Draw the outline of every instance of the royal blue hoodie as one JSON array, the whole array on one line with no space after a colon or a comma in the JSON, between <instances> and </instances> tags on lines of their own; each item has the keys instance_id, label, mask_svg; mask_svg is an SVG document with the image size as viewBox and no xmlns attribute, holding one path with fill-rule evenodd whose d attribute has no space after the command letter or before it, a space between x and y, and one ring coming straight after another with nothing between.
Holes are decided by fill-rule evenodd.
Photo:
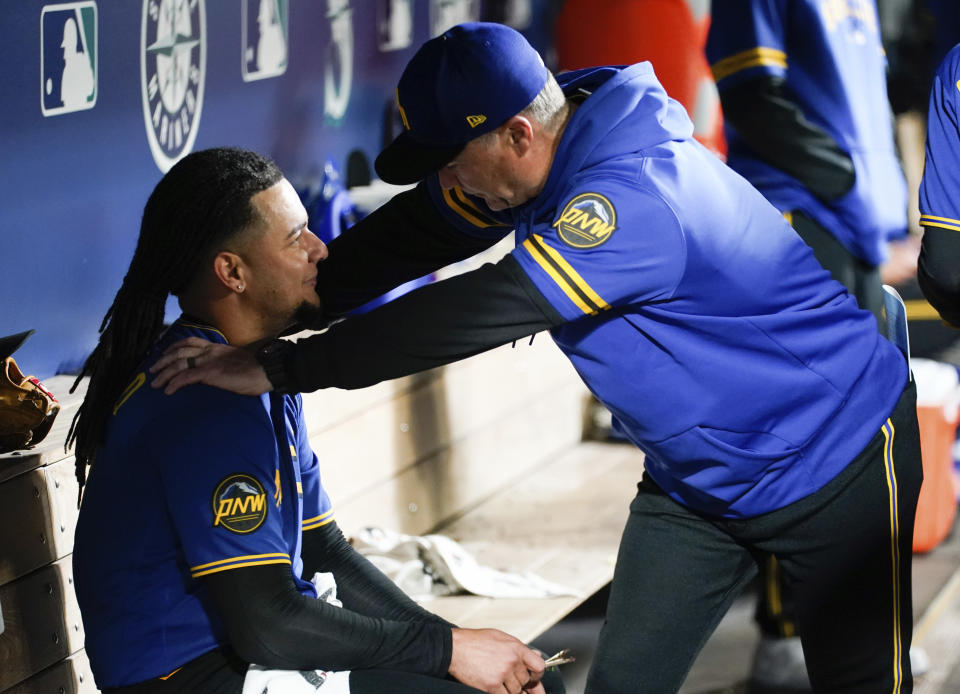
<instances>
[{"instance_id":1,"label":"royal blue hoodie","mask_svg":"<svg viewBox=\"0 0 960 694\"><path fill-rule=\"evenodd\" d=\"M496 214L474 198L468 203L488 217L508 222L516 228L515 258L544 297L569 321L550 332L597 398L611 410L631 440L646 453L646 471L663 490L679 502L710 515L729 518L751 517L783 507L820 489L850 463L878 431L894 407L907 381L907 365L899 350L877 333L876 322L816 261L811 251L760 193L691 137L692 126L681 104L667 97L648 62L626 67L591 68L558 76L565 93L587 95L566 126L544 189L529 203ZM427 184L440 213L467 233L478 233L461 191L442 191L434 179Z\"/></svg>"}]
</instances>

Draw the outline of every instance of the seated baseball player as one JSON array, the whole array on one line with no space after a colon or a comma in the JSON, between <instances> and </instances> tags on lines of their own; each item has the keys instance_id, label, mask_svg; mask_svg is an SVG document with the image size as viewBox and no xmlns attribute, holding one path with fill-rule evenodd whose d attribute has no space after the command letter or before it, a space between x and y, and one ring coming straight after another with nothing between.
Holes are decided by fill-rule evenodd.
<instances>
[{"instance_id":1,"label":"seated baseball player","mask_svg":"<svg viewBox=\"0 0 960 694\"><path fill-rule=\"evenodd\" d=\"M350 547L339 530L308 441L299 395L240 396L208 386L187 387L171 398L150 387L149 367L170 342L192 335L217 343L257 345L319 309L314 277L327 249L307 228L307 215L295 192L272 162L244 150L216 149L189 154L163 177L146 203L134 258L102 326L100 340L81 373L90 377L88 393L71 431L83 496L73 557L75 583L86 632L86 648L98 687L107 692L370 692L465 693L477 691L544 694L542 656L502 631L458 629L419 607ZM163 315L168 293L177 296L184 314L164 332Z\"/></svg>"}]
</instances>

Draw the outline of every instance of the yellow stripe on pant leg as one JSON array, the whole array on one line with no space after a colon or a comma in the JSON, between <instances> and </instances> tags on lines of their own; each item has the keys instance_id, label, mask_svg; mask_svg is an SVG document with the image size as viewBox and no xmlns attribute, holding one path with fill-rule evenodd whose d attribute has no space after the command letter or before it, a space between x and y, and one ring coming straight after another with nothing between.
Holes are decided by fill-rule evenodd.
<instances>
[{"instance_id":1,"label":"yellow stripe on pant leg","mask_svg":"<svg viewBox=\"0 0 960 694\"><path fill-rule=\"evenodd\" d=\"M900 566L897 483L893 457L893 443L895 431L892 422L889 418L882 428L885 439L884 454L885 476L888 488L888 497L890 513L892 578L893 598L893 646L894 660L893 669L894 685L891 694L900 694L902 685L903 675L901 663L902 659L900 589Z\"/></svg>"}]
</instances>

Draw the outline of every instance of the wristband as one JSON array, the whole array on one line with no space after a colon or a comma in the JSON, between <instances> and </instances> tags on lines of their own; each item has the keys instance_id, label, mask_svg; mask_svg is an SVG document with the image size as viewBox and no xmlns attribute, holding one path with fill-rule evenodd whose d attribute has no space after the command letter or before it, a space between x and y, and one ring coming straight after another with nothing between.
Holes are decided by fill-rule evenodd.
<instances>
[{"instance_id":1,"label":"wristband","mask_svg":"<svg viewBox=\"0 0 960 694\"><path fill-rule=\"evenodd\" d=\"M264 370L275 392L290 392L290 380L287 365L294 348L293 342L278 339L267 343L255 352L255 358Z\"/></svg>"}]
</instances>

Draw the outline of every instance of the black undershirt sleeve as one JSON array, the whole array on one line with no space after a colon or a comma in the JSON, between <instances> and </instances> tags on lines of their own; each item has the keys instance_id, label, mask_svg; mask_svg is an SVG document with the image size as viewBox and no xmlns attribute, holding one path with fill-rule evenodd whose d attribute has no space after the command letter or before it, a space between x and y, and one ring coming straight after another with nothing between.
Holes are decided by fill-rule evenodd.
<instances>
[{"instance_id":1,"label":"black undershirt sleeve","mask_svg":"<svg viewBox=\"0 0 960 694\"><path fill-rule=\"evenodd\" d=\"M425 286L365 314L350 318L333 326L326 332L284 346L271 357L282 362L283 389L304 392L326 387L354 389L451 363L561 324L565 320L547 301L510 255L495 264L486 264L475 270Z\"/></svg>"},{"instance_id":2,"label":"black undershirt sleeve","mask_svg":"<svg viewBox=\"0 0 960 694\"><path fill-rule=\"evenodd\" d=\"M820 199L829 202L852 190L856 178L855 169L851 158L828 132L808 120L800 106L790 97L784 78L767 75L724 89L720 95L724 119L757 157L792 176Z\"/></svg>"},{"instance_id":3,"label":"black undershirt sleeve","mask_svg":"<svg viewBox=\"0 0 960 694\"><path fill-rule=\"evenodd\" d=\"M336 318L402 284L435 271L450 264L470 257L496 243L508 230L498 237L474 237L459 231L446 222L428 198L425 183L413 189L400 193L328 244L329 257L318 264L317 291L328 318Z\"/></svg>"},{"instance_id":4,"label":"black undershirt sleeve","mask_svg":"<svg viewBox=\"0 0 960 694\"><path fill-rule=\"evenodd\" d=\"M945 321L960 329L960 234L956 231L925 226L918 266L918 281L924 295Z\"/></svg>"},{"instance_id":5,"label":"black undershirt sleeve","mask_svg":"<svg viewBox=\"0 0 960 694\"><path fill-rule=\"evenodd\" d=\"M288 565L265 565L228 570L202 578L224 625L231 647L243 661L279 669L322 669L336 671L372 668L391 669L442 677L446 676L452 650L451 627L434 620L393 620L368 616L298 593Z\"/></svg>"},{"instance_id":6,"label":"black undershirt sleeve","mask_svg":"<svg viewBox=\"0 0 960 694\"><path fill-rule=\"evenodd\" d=\"M337 584L337 595L343 604L344 608L365 616L400 621L429 621L441 624L449 628L453 625L423 608L410 598L385 575L349 544L334 521L318 528L303 533L301 556L304 564L304 578L310 578L317 571L333 573Z\"/></svg>"}]
</instances>

